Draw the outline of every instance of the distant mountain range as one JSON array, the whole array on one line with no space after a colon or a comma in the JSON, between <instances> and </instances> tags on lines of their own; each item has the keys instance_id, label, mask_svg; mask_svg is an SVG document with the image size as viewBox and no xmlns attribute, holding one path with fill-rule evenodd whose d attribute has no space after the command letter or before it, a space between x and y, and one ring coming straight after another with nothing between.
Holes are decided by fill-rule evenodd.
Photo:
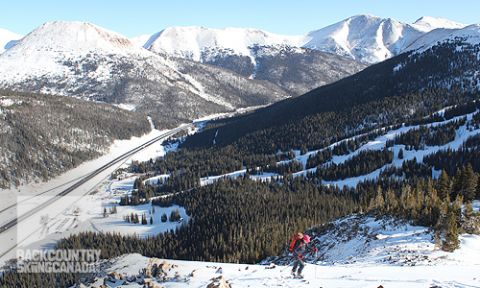
<instances>
[{"instance_id":1,"label":"distant mountain range","mask_svg":"<svg viewBox=\"0 0 480 288\"><path fill-rule=\"evenodd\" d=\"M230 111L245 107L269 104L288 97L300 95L320 86L333 82L364 69L368 64L378 62L412 49L425 49L437 43L458 35L476 35L475 26L468 26L440 18L423 17L411 24L365 15L358 15L321 29L299 36L283 36L255 29L232 28L214 29L199 27L171 27L148 37L144 35L131 39L89 23L56 21L45 23L24 37L0 29L1 46L6 49L0 56L0 88L22 91L65 95L116 104L151 115L157 125L168 127L208 114Z\"/></svg>"},{"instance_id":2,"label":"distant mountain range","mask_svg":"<svg viewBox=\"0 0 480 288\"><path fill-rule=\"evenodd\" d=\"M46 23L24 37L0 55L0 87L18 91L65 95L116 104L150 114L159 127L169 127L210 114L231 111L239 108L270 104L287 97L300 95L314 88L334 81L363 69L365 65L352 60L327 53L305 49L292 49L288 46L256 46L257 61L264 63L261 67L254 67L253 73L257 73L259 77L253 77L250 72L243 72L227 68L244 65L243 58L216 58L224 65L212 65L151 51L136 45L121 35L89 23L77 22L54 21Z\"/></svg>"},{"instance_id":3,"label":"distant mountain range","mask_svg":"<svg viewBox=\"0 0 480 288\"><path fill-rule=\"evenodd\" d=\"M310 32L306 35L292 36L278 35L255 29L230 28L220 29L212 29L201 27L169 27L151 36L143 45L147 49L159 53L163 53L202 62L210 63L217 55L233 55L250 57L252 65L256 63L251 46L271 46L284 45L295 47L309 48L320 51L333 53L367 63L373 63L381 61L409 50L410 45L420 37L436 29L446 30L463 28L467 25L454 22L446 19L429 17L422 17L412 24L403 23L390 18L386 19L368 15L357 15L321 29ZM147 37L145 35L134 39L141 44Z\"/></svg>"}]
</instances>

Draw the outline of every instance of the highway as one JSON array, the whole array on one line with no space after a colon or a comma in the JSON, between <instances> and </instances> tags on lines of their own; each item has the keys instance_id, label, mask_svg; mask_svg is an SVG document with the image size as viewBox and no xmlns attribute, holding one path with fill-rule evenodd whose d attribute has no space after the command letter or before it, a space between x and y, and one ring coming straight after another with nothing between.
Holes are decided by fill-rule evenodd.
<instances>
[{"instance_id":1,"label":"highway","mask_svg":"<svg viewBox=\"0 0 480 288\"><path fill-rule=\"evenodd\" d=\"M184 125L171 130L156 137L117 157L93 171L85 175L69 186L46 201L27 211L18 217L8 221L0 227L0 234L4 233L13 228L19 223L30 217L45 208L49 206L59 199L59 196L64 196L69 194L95 177L106 170L119 163L126 160L130 157L149 146L161 140L174 135L181 131L183 131L193 127L193 123L192 124ZM16 247L16 245L5 251L1 251L0 258L2 257ZM13 209L19 204L17 203L2 210L3 211L7 209ZM39 196L39 195L31 197L33 198Z\"/></svg>"}]
</instances>

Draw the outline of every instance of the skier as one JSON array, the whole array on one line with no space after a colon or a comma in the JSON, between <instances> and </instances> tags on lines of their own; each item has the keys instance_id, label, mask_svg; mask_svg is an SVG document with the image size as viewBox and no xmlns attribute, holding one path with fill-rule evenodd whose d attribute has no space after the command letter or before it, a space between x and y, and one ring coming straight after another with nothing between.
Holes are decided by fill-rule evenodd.
<instances>
[{"instance_id":1,"label":"skier","mask_svg":"<svg viewBox=\"0 0 480 288\"><path fill-rule=\"evenodd\" d=\"M292 240L290 244L289 251L293 253L293 257L295 258L292 271L292 275L296 278L303 278L301 273L305 266L304 260L307 249L308 243L310 243L310 236L299 232L294 235ZM310 250L315 252L317 251L316 247L312 246Z\"/></svg>"}]
</instances>

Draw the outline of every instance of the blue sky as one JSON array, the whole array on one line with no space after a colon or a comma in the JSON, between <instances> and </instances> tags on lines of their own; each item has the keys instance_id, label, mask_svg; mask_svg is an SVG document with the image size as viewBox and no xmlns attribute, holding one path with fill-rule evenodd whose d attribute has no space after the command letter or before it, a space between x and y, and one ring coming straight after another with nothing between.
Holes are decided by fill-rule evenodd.
<instances>
[{"instance_id":1,"label":"blue sky","mask_svg":"<svg viewBox=\"0 0 480 288\"><path fill-rule=\"evenodd\" d=\"M405 22L412 22L424 15L446 18L467 24L480 23L480 0L399 0L395 1L385 0L331 0L327 1L303 0L284 1L280 0L244 0L240 1L226 0L220 1L204 0L51 0L12 0L1 3L0 28L4 28L24 35L46 21L59 20L72 20L87 21L120 33L129 37L157 32L168 26L181 26L196 25L215 28L232 27L248 27L257 28L280 34L301 34L329 25L356 14L371 14L385 18L389 17Z\"/></svg>"}]
</instances>

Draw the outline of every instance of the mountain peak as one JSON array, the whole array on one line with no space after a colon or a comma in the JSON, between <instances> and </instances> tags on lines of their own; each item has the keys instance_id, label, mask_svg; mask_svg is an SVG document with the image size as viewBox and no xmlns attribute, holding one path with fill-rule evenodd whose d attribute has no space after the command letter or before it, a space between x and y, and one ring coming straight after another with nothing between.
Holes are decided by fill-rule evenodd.
<instances>
[{"instance_id":1,"label":"mountain peak","mask_svg":"<svg viewBox=\"0 0 480 288\"><path fill-rule=\"evenodd\" d=\"M446 19L426 16L420 18L412 24L403 23L391 18L383 18L368 14L360 14L345 19L341 21L321 29L308 33L309 38L304 47L334 53L353 58L353 59L368 63L375 63L384 60L400 53L415 42L419 37L433 30L440 28L445 30L462 28L466 25Z\"/></svg>"},{"instance_id":2,"label":"mountain peak","mask_svg":"<svg viewBox=\"0 0 480 288\"><path fill-rule=\"evenodd\" d=\"M422 16L411 25L418 29L426 32L429 31L439 28L452 29L460 29L465 27L467 25L460 23L456 22L448 19L428 16Z\"/></svg>"},{"instance_id":3,"label":"mountain peak","mask_svg":"<svg viewBox=\"0 0 480 288\"><path fill-rule=\"evenodd\" d=\"M42 49L62 51L97 50L112 51L122 51L126 48L131 48L135 47L127 38L115 32L104 29L88 22L70 21L51 21L43 24L24 37L20 43L29 43L28 47L35 47L35 49Z\"/></svg>"},{"instance_id":4,"label":"mountain peak","mask_svg":"<svg viewBox=\"0 0 480 288\"><path fill-rule=\"evenodd\" d=\"M358 18L365 19L383 19L380 17L372 14L367 13L363 14L360 14L354 15L344 20L351 19L360 19Z\"/></svg>"}]
</instances>

